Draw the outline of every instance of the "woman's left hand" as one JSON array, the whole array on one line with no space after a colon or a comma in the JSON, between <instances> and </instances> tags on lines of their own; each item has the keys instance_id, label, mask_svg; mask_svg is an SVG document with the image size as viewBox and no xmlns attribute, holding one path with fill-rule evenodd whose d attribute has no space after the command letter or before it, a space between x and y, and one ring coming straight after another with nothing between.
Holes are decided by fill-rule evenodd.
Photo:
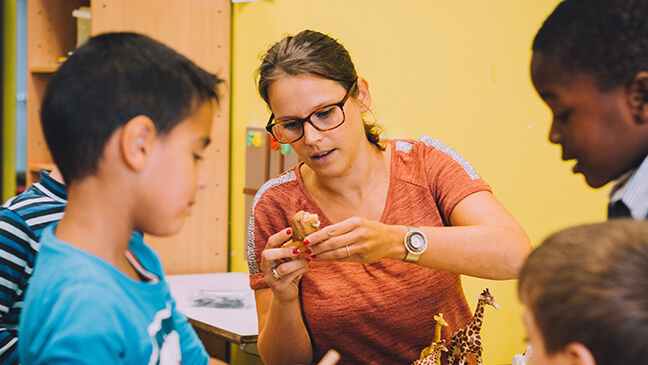
<instances>
[{"instance_id":1,"label":"woman's left hand","mask_svg":"<svg viewBox=\"0 0 648 365\"><path fill-rule=\"evenodd\" d=\"M404 258L404 250L397 250L402 246L402 240L408 229L404 226L390 226L374 221L353 217L336 224L331 225L311 234L305 238L304 242L313 251L312 255L321 261L345 261L365 263L374 263L385 258L400 260Z\"/></svg>"}]
</instances>

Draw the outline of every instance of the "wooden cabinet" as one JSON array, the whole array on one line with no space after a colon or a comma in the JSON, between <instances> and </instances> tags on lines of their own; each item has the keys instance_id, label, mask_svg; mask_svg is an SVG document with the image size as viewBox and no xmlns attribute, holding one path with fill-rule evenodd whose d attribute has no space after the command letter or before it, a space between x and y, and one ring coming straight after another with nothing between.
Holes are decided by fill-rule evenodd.
<instances>
[{"instance_id":1,"label":"wooden cabinet","mask_svg":"<svg viewBox=\"0 0 648 365\"><path fill-rule=\"evenodd\" d=\"M39 0L29 0L27 4L27 57L28 61L27 70L27 90L28 94L27 107L27 185L38 179L38 169L51 166L52 160L47 148L41 129L39 119L40 106L44 92L53 72L58 68L58 60L74 50L76 43L76 20L72 15L73 10L84 5L89 5L89 0L61 0L57 1Z\"/></svg>"},{"instance_id":2,"label":"wooden cabinet","mask_svg":"<svg viewBox=\"0 0 648 365\"><path fill-rule=\"evenodd\" d=\"M73 11L82 6L89 6L91 10L91 34L113 31L133 31L148 35L172 47L209 71L218 74L229 86L230 65L230 0L27 0L28 54L27 149L28 184L37 180L39 168L51 166L52 160L41 132L39 117L40 104L47 84L59 65L59 60L75 49L77 40L77 19L71 15ZM180 233L170 238L146 237L147 241L159 252L168 274L177 274L227 271L228 255L229 91L225 93L216 116L211 138L212 142L206 153L208 187L199 194L199 201Z\"/></svg>"}]
</instances>

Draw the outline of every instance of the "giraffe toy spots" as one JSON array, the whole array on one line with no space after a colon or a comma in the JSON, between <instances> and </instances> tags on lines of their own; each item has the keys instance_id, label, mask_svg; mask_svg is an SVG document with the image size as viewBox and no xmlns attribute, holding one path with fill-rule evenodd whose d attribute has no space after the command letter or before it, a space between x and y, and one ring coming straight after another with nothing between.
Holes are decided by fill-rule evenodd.
<instances>
[{"instance_id":1,"label":"giraffe toy spots","mask_svg":"<svg viewBox=\"0 0 648 365\"><path fill-rule=\"evenodd\" d=\"M466 361L466 357L470 353L474 354L478 365L482 365L482 344L480 334L483 321L483 317L485 305L490 305L497 309L499 306L495 301L493 296L489 292L487 287L478 297L478 304L474 315L472 319L466 327L458 329L452 336L450 350L450 355L448 359L448 365L453 365L458 354L459 361L459 365L464 365Z\"/></svg>"},{"instance_id":2,"label":"giraffe toy spots","mask_svg":"<svg viewBox=\"0 0 648 365\"><path fill-rule=\"evenodd\" d=\"M437 343L432 343L430 347L425 350L430 349L429 354L425 357L419 359L412 363L412 365L436 365L440 360L441 355L442 351L448 351L445 345L445 340L442 340Z\"/></svg>"}]
</instances>

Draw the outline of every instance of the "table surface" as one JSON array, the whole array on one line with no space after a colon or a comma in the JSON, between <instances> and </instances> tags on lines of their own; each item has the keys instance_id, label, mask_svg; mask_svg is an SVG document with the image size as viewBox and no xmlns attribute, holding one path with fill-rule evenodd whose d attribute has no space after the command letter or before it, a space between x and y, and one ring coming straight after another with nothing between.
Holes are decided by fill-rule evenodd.
<instances>
[{"instance_id":1,"label":"table surface","mask_svg":"<svg viewBox=\"0 0 648 365\"><path fill-rule=\"evenodd\" d=\"M182 275L167 275L166 279L170 287L171 294L175 298L177 305L177 310L187 316L190 323L196 327L239 345L256 342L258 335L258 325L254 294L249 285L249 277L247 273L237 272L196 274ZM210 290L241 298L244 304L243 308L220 308L196 306L192 304L192 299L199 290Z\"/></svg>"}]
</instances>

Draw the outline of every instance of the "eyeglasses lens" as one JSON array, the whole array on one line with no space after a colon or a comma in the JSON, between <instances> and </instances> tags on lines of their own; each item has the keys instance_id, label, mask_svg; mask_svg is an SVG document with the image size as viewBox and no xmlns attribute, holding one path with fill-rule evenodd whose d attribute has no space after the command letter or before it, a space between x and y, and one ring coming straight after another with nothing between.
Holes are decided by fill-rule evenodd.
<instances>
[{"instance_id":1,"label":"eyeglasses lens","mask_svg":"<svg viewBox=\"0 0 648 365\"><path fill-rule=\"evenodd\" d=\"M272 130L275 137L279 142L286 143L291 143L301 138L303 134L304 123L309 122L319 131L327 131L338 127L345 121L344 113L339 105L329 105L312 113L306 121L289 121L277 123L273 125Z\"/></svg>"}]
</instances>

